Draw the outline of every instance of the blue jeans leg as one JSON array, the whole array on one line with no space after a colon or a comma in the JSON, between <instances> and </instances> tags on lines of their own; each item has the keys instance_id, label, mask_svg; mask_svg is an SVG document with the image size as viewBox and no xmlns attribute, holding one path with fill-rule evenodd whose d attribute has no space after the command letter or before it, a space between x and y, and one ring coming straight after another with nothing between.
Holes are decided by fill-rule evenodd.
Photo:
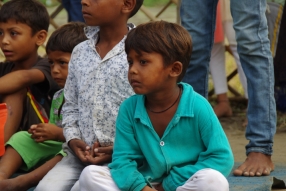
<instances>
[{"instance_id":1,"label":"blue jeans leg","mask_svg":"<svg viewBox=\"0 0 286 191\"><path fill-rule=\"evenodd\" d=\"M82 14L82 9L81 0L62 0L62 4L67 11L68 13L68 22L75 21L85 22Z\"/></svg>"},{"instance_id":2,"label":"blue jeans leg","mask_svg":"<svg viewBox=\"0 0 286 191\"><path fill-rule=\"evenodd\" d=\"M193 45L193 51L190 63L185 75L183 81L193 86L194 90L203 96L207 98L208 88L208 83L209 65L211 50L213 43L213 37L215 28L216 8L217 4L217 0L182 0L181 2L180 13L182 25L189 32L192 37Z\"/></svg>"},{"instance_id":3,"label":"blue jeans leg","mask_svg":"<svg viewBox=\"0 0 286 191\"><path fill-rule=\"evenodd\" d=\"M270 50L270 45L268 37L268 31L267 22L265 14L266 8L266 0L231 0L231 11L234 22L234 28L236 32L236 36L238 51L243 69L247 78L249 100L248 105L248 111L247 115L248 119L248 125L246 131L246 137L249 141L249 143L246 147L246 153L253 152L260 152L268 155L272 154L273 137L276 131L276 109L274 95L274 82L273 59Z\"/></svg>"}]
</instances>

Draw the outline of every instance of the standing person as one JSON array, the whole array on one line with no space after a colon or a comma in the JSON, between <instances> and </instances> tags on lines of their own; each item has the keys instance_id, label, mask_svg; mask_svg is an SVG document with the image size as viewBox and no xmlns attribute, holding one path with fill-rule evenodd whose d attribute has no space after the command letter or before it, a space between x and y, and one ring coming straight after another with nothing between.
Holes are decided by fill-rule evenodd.
<instances>
[{"instance_id":1,"label":"standing person","mask_svg":"<svg viewBox=\"0 0 286 191\"><path fill-rule=\"evenodd\" d=\"M68 72L68 64L73 48L79 43L87 39L86 38L83 29L85 25L82 23L69 23L62 26L53 32L47 43L46 50L49 62L51 66L51 75L62 89L56 92L54 95L51 108L49 123L44 123L32 125L28 131L20 131L13 135L6 144L6 151L0 161L0 191L15 191L26 190L38 184L38 183L50 169L66 155L62 151L62 144L65 140L62 128L62 118L61 109L64 102L64 92L63 90ZM19 169L27 173L11 178L12 175Z\"/></svg>"},{"instance_id":2,"label":"standing person","mask_svg":"<svg viewBox=\"0 0 286 191\"><path fill-rule=\"evenodd\" d=\"M61 0L61 2L63 6L66 10L68 15L68 22L77 21L84 22L83 14L82 13L82 9L81 0Z\"/></svg>"},{"instance_id":3,"label":"standing person","mask_svg":"<svg viewBox=\"0 0 286 191\"><path fill-rule=\"evenodd\" d=\"M79 188L76 182L85 166L89 164L96 164L98 165L110 162L113 148L113 144L115 133L115 123L119 107L123 100L134 94L127 80L128 64L124 47L126 36L133 26L132 24L127 25L127 20L134 15L138 11L144 0L104 0L100 1L86 0L82 0L83 13L87 26L85 30L88 40L81 43L74 48L69 65L69 73L64 89L65 99L65 103L63 107L63 119L64 135L67 141L63 145L63 149L67 156L62 159L42 180L35 189L38 191L49 191L78 190ZM103 148L105 151L101 153L94 153L94 148Z\"/></svg>"},{"instance_id":4,"label":"standing person","mask_svg":"<svg viewBox=\"0 0 286 191\"><path fill-rule=\"evenodd\" d=\"M216 19L216 26L214 36L214 44L211 51L210 66L210 72L212 77L214 88L214 89L216 96L216 104L214 107L214 111L218 118L219 117L228 117L232 116L232 108L231 108L227 94L228 89L227 84L226 72L225 59L225 55L224 34L222 21L221 6L221 2L220 0L217 6Z\"/></svg>"},{"instance_id":5,"label":"standing person","mask_svg":"<svg viewBox=\"0 0 286 191\"><path fill-rule=\"evenodd\" d=\"M163 21L158 21L140 25L130 32L126 40L125 50L129 64L128 80L136 94L123 102L120 108L116 123L116 134L112 162L108 166L101 166L91 165L85 168L80 177L80 187L82 191L96 190L101 191L176 191L229 191L229 186L225 177L230 173L234 163L233 156L229 143L220 123L208 101L193 90L189 84L181 83L192 53L192 43L188 32L182 27L176 24Z\"/></svg>"},{"instance_id":6,"label":"standing person","mask_svg":"<svg viewBox=\"0 0 286 191\"><path fill-rule=\"evenodd\" d=\"M235 36L235 32L233 26L233 20L230 11L230 0L221 0L222 8L222 20L224 31L225 36L228 41L229 45L229 47L233 55L235 62L236 63L239 77L241 83L244 91L244 95L246 99L248 99L247 86L247 82L246 77L242 68L239 56L237 49L237 44Z\"/></svg>"},{"instance_id":7,"label":"standing person","mask_svg":"<svg viewBox=\"0 0 286 191\"><path fill-rule=\"evenodd\" d=\"M249 102L248 103L248 123L246 131L246 139L250 140L246 147L247 160L234 171L234 175L253 176L269 175L272 170L274 170L274 165L271 159L273 142L273 137L276 131L276 112L274 96L274 88L273 61L270 50L267 23L265 14L266 8L266 0L239 0L232 0L230 6L234 24L239 55L243 69L247 78ZM182 0L180 12L181 16L182 24L189 32L193 38L193 53L184 81L192 85L197 92L206 97L208 90L208 69L211 49L213 42L213 35L215 27L215 20L217 0L208 1L204 0Z\"/></svg>"}]
</instances>

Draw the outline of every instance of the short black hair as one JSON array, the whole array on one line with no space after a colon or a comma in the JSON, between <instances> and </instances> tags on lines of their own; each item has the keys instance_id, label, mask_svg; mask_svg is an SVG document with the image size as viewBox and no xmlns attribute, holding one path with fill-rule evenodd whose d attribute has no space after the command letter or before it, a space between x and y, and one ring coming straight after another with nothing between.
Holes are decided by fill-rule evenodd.
<instances>
[{"instance_id":1,"label":"short black hair","mask_svg":"<svg viewBox=\"0 0 286 191\"><path fill-rule=\"evenodd\" d=\"M133 17L138 11L142 5L144 0L136 0L136 3L134 8L130 14L129 18Z\"/></svg>"},{"instance_id":2,"label":"short black hair","mask_svg":"<svg viewBox=\"0 0 286 191\"><path fill-rule=\"evenodd\" d=\"M51 51L59 51L72 53L73 50L76 45L86 40L87 40L87 38L84 32L85 23L79 22L70 22L62 26L53 32L48 41L46 47L46 52L48 53Z\"/></svg>"},{"instance_id":3,"label":"short black hair","mask_svg":"<svg viewBox=\"0 0 286 191\"><path fill-rule=\"evenodd\" d=\"M178 79L178 82L182 80L183 76L184 76L188 66L191 58L192 48L192 41L191 37L186 29L181 26L177 24L164 21L155 21L139 25L128 33L127 37L125 41L125 51L127 54L132 50L136 51L137 53L144 52L150 53L155 52L161 54L164 62L164 66L168 66L176 61L180 61L183 66L182 72Z\"/></svg>"},{"instance_id":4,"label":"short black hair","mask_svg":"<svg viewBox=\"0 0 286 191\"><path fill-rule=\"evenodd\" d=\"M44 30L48 31L49 25L49 15L45 6L38 1L36 0L11 0L5 3L4 3L0 10L0 22L5 23L9 20L14 18L16 22L18 22L26 24L32 29L32 35L36 34L39 30Z\"/></svg>"}]
</instances>

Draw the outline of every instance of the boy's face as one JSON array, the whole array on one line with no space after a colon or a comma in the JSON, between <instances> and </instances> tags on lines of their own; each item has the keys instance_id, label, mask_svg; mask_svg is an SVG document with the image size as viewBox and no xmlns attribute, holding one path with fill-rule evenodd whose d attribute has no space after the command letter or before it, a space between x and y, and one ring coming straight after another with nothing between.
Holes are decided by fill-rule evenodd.
<instances>
[{"instance_id":1,"label":"boy's face","mask_svg":"<svg viewBox=\"0 0 286 191\"><path fill-rule=\"evenodd\" d=\"M51 73L52 77L61 88L63 88L65 84L67 78L68 72L68 64L70 60L71 55L72 54L68 52L56 51L49 51L48 54L48 58L51 68Z\"/></svg>"},{"instance_id":2,"label":"boy's face","mask_svg":"<svg viewBox=\"0 0 286 191\"><path fill-rule=\"evenodd\" d=\"M83 0L81 1L82 7L82 11L84 19L87 25L92 26L102 26L102 24L106 24L112 22L117 19L119 15L121 10L120 9L123 1L121 0Z\"/></svg>"},{"instance_id":3,"label":"boy's face","mask_svg":"<svg viewBox=\"0 0 286 191\"><path fill-rule=\"evenodd\" d=\"M7 61L9 61L16 62L25 60L29 58L31 54L35 53L37 51L36 40L37 40L36 35L32 36L32 30L28 25L23 23L17 22L13 19L9 19L6 23L0 23L0 35L1 49L5 56Z\"/></svg>"},{"instance_id":4,"label":"boy's face","mask_svg":"<svg viewBox=\"0 0 286 191\"><path fill-rule=\"evenodd\" d=\"M164 66L163 57L158 53L153 52L151 53L142 52L139 54L135 52L135 51L131 49L127 56L127 58L129 65L128 78L129 82L133 89L136 94L144 94L144 95L156 92L156 91L160 91L161 88L165 88L169 85L168 80L170 79L169 76L171 70L171 66Z\"/></svg>"}]
</instances>

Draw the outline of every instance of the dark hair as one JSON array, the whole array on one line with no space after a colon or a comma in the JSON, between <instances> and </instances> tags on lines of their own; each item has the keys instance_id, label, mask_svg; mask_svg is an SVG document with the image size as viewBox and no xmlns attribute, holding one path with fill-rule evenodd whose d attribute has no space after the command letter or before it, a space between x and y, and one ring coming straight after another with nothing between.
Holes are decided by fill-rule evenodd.
<instances>
[{"instance_id":1,"label":"dark hair","mask_svg":"<svg viewBox=\"0 0 286 191\"><path fill-rule=\"evenodd\" d=\"M182 74L179 76L178 81L181 81L185 73L190 61L192 50L192 42L191 37L187 31L181 26L177 24L164 21L157 21L139 25L128 33L125 43L125 51L128 55L131 49L135 51L139 54L143 51L149 53L154 52L158 53L162 55L165 67L169 65L176 61L180 61L183 65Z\"/></svg>"},{"instance_id":2,"label":"dark hair","mask_svg":"<svg viewBox=\"0 0 286 191\"><path fill-rule=\"evenodd\" d=\"M130 12L129 18L133 17L138 11L142 5L144 0L136 0L136 3L134 8L131 13Z\"/></svg>"},{"instance_id":3,"label":"dark hair","mask_svg":"<svg viewBox=\"0 0 286 191\"><path fill-rule=\"evenodd\" d=\"M53 32L48 41L46 47L46 52L53 51L57 51L68 52L72 53L73 50L76 45L86 40L87 40L87 38L84 32L85 23L79 22L71 22L62 26Z\"/></svg>"},{"instance_id":4,"label":"dark hair","mask_svg":"<svg viewBox=\"0 0 286 191\"><path fill-rule=\"evenodd\" d=\"M39 30L44 30L48 31L49 25L49 15L44 5L39 2L36 0L12 0L7 2L1 7L0 12L0 22L2 22L6 23L8 20L13 19L17 22L23 23L28 25L32 30L32 35L36 34Z\"/></svg>"}]
</instances>

